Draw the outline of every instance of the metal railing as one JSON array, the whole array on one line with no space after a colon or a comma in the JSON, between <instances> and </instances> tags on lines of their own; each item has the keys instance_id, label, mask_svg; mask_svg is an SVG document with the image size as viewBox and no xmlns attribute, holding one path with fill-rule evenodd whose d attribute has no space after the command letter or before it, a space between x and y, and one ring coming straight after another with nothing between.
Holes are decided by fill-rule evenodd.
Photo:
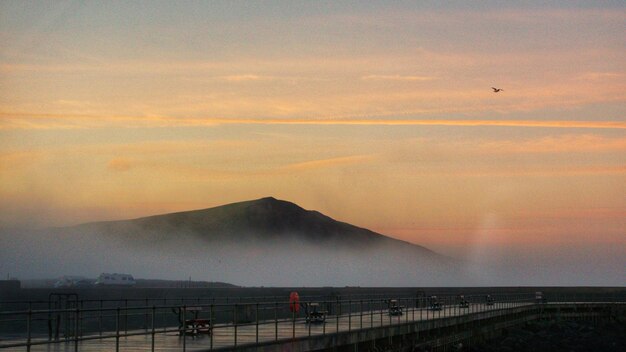
<instances>
[{"instance_id":1,"label":"metal railing","mask_svg":"<svg viewBox=\"0 0 626 352\"><path fill-rule=\"evenodd\" d=\"M107 307L107 300L73 301L71 308L42 309L37 306L38 302L28 302L29 309L0 312L0 349L30 350L34 347L43 345L64 344L66 349L73 347L75 351L93 341L104 341L109 343L107 349L119 351L127 340L142 336L141 343L149 344L152 351L166 349L159 346L168 344L173 350L218 349L272 342L372 328L488 312L495 312L538 303L534 292L515 294L490 294L494 304L489 304L485 294L464 295L468 307L462 306L459 295L437 295L438 308L433 297L379 297L375 298L351 297L347 299L322 297L303 297L300 311L291 311L288 300L271 300L224 302L210 298L188 300L175 304L159 304L153 300L126 300L114 307ZM546 295L546 299L551 302L624 302L626 297L611 295L572 295L561 297ZM317 303L324 316L323 322L316 324L307 320L306 311L313 302ZM192 323L204 321L211 323L209 332L200 337L199 328ZM391 298L401 307L402 314L392 314L389 310ZM149 304L135 305L136 301Z\"/></svg>"}]
</instances>

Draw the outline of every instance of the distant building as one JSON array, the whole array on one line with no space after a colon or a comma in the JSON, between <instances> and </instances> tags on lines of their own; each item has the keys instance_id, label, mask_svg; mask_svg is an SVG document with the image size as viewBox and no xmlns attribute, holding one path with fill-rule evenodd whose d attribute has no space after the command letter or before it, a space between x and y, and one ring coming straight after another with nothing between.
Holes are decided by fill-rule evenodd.
<instances>
[{"instance_id":1,"label":"distant building","mask_svg":"<svg viewBox=\"0 0 626 352\"><path fill-rule=\"evenodd\" d=\"M96 286L121 286L130 287L135 286L136 282L132 275L128 274L112 273L113 274L107 273L102 273L98 278L95 283Z\"/></svg>"},{"instance_id":2,"label":"distant building","mask_svg":"<svg viewBox=\"0 0 626 352\"><path fill-rule=\"evenodd\" d=\"M94 281L81 276L63 276L57 280L54 285L55 288L80 288L91 287L94 285Z\"/></svg>"}]
</instances>

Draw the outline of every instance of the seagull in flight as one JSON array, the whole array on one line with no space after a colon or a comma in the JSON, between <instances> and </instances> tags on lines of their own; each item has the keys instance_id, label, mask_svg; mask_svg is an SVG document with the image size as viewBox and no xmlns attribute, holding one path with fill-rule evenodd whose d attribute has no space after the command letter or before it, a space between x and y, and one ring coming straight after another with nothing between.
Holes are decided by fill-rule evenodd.
<instances>
[{"instance_id":1,"label":"seagull in flight","mask_svg":"<svg viewBox=\"0 0 626 352\"><path fill-rule=\"evenodd\" d=\"M492 88L494 93L497 93L503 90L503 89L498 88L494 87L490 87Z\"/></svg>"}]
</instances>

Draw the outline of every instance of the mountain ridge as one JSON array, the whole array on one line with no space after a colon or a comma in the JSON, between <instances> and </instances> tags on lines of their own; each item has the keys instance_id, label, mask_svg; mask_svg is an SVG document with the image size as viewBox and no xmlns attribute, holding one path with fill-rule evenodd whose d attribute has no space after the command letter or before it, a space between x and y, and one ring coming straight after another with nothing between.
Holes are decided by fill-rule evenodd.
<instances>
[{"instance_id":1,"label":"mountain ridge","mask_svg":"<svg viewBox=\"0 0 626 352\"><path fill-rule=\"evenodd\" d=\"M70 256L74 262L96 268L100 271L131 272L136 276L158 276L167 279L191 276L205 280L227 282L255 286L283 285L324 286L330 285L377 286L422 286L445 285L451 282L458 284L467 277L464 266L460 261L437 253L419 245L395 239L367 229L336 220L315 210L307 210L294 203L270 197L257 199L208 208L116 221L93 222L54 230L48 236L50 241L45 250L56 248L59 253L55 258L60 266L68 266Z\"/></svg>"},{"instance_id":2,"label":"mountain ridge","mask_svg":"<svg viewBox=\"0 0 626 352\"><path fill-rule=\"evenodd\" d=\"M423 246L384 235L368 229L337 220L318 211L305 209L294 203L272 197L264 197L258 199L233 203L207 208L154 215L124 220L116 220L85 223L69 227L76 230L97 228L101 232L116 232L120 234L135 234L148 231L153 233L174 232L185 232L209 240L225 239L234 235L246 238L269 239L279 239L286 235L311 241L331 241L337 243L349 244L350 240L359 242L353 244L357 246L372 244L395 242L417 247L422 251L435 255L440 255Z\"/></svg>"}]
</instances>

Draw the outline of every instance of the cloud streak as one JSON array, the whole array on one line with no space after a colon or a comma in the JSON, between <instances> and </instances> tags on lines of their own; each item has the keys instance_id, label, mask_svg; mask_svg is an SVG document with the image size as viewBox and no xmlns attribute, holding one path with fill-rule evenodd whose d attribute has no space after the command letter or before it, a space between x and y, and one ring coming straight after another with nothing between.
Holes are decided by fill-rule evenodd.
<instances>
[{"instance_id":1,"label":"cloud streak","mask_svg":"<svg viewBox=\"0 0 626 352\"><path fill-rule=\"evenodd\" d=\"M611 138L588 134L578 135L571 135L566 135L545 137L540 139L523 140L519 141L499 140L484 142L478 147L480 152L492 154L509 154L513 153L520 154L570 153L593 153L622 152L626 152L626 138Z\"/></svg>"},{"instance_id":2,"label":"cloud streak","mask_svg":"<svg viewBox=\"0 0 626 352\"><path fill-rule=\"evenodd\" d=\"M441 126L492 126L515 127L537 127L560 128L575 128L626 129L626 122L614 121L567 121L547 120L543 121L537 120L424 120L422 119L416 120L368 119L244 119L238 120L214 119L209 121L218 124L241 124L300 125L377 125L400 126L422 125Z\"/></svg>"},{"instance_id":3,"label":"cloud streak","mask_svg":"<svg viewBox=\"0 0 626 352\"><path fill-rule=\"evenodd\" d=\"M186 118L151 116L145 117L119 117L73 116L30 115L17 117L13 114L0 113L0 130L21 129L54 129L116 127L157 127L190 126L243 125L309 125L380 126L440 126L463 127L510 127L579 129L626 129L626 121L607 121L539 120L497 120L475 119L385 119L381 118L361 119L355 118L325 119L283 118L279 119L271 118Z\"/></svg>"},{"instance_id":4,"label":"cloud streak","mask_svg":"<svg viewBox=\"0 0 626 352\"><path fill-rule=\"evenodd\" d=\"M107 168L112 171L122 172L127 171L134 167L134 163L132 159L122 157L118 157L118 158L111 159L107 165Z\"/></svg>"},{"instance_id":5,"label":"cloud streak","mask_svg":"<svg viewBox=\"0 0 626 352\"><path fill-rule=\"evenodd\" d=\"M311 170L330 167L348 165L362 163L374 159L374 155L358 155L354 156L340 157L335 158L323 159L310 161L291 164L283 168L283 170L288 171L302 171Z\"/></svg>"},{"instance_id":6,"label":"cloud streak","mask_svg":"<svg viewBox=\"0 0 626 352\"><path fill-rule=\"evenodd\" d=\"M402 81L431 81L436 79L436 77L427 76L407 75L367 75L360 77L364 80L379 80Z\"/></svg>"}]
</instances>

